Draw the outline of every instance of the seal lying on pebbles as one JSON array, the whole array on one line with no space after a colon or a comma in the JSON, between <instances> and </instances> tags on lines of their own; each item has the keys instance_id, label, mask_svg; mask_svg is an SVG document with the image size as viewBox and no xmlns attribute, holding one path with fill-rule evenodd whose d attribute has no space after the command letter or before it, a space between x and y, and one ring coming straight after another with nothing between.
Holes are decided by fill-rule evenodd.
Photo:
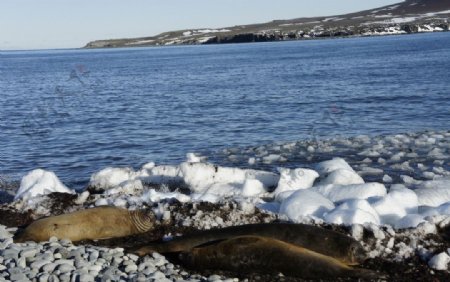
<instances>
[{"instance_id":1,"label":"seal lying on pebbles","mask_svg":"<svg viewBox=\"0 0 450 282\"><path fill-rule=\"evenodd\" d=\"M54 236L60 239L69 239L73 241L102 239L120 237L146 232L153 228L155 221L154 215L151 211L143 210L130 211L126 209L108 206L103 206L90 209L82 210L67 214L40 219L30 224L21 234L16 235L15 242L35 241L37 242L49 240L50 237Z\"/></svg>"},{"instance_id":2,"label":"seal lying on pebbles","mask_svg":"<svg viewBox=\"0 0 450 282\"><path fill-rule=\"evenodd\" d=\"M250 235L268 237L296 245L327 256L330 256L350 265L359 263L366 259L365 251L359 242L350 237L334 231L315 226L303 224L275 223L267 224L253 224L229 227L220 229L201 231L174 239L165 243L155 243L139 248L133 252L141 256L154 252L163 253L187 252L193 248L211 242L228 239L239 236L245 236Z\"/></svg>"},{"instance_id":3,"label":"seal lying on pebbles","mask_svg":"<svg viewBox=\"0 0 450 282\"><path fill-rule=\"evenodd\" d=\"M271 238L256 236L242 236L207 245L194 248L188 252L181 252L178 257L183 264L189 268L196 269L200 269L221 270L239 272L278 273L280 272L287 276L298 277L306 279L326 279L339 277L372 278L377 278L378 274L367 270L351 268L338 260L286 242Z\"/></svg>"}]
</instances>

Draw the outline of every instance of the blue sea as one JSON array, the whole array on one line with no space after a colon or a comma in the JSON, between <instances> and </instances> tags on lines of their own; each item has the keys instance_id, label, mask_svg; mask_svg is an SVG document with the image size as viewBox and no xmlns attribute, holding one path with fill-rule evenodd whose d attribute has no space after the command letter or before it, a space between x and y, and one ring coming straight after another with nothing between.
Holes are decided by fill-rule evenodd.
<instances>
[{"instance_id":1,"label":"blue sea","mask_svg":"<svg viewBox=\"0 0 450 282\"><path fill-rule=\"evenodd\" d=\"M318 138L333 138L337 136L374 135L444 129L450 129L450 32L414 35L244 44L86 50L0 51L0 176L10 179L19 179L32 169L41 168L54 171L67 186L80 189L87 183L91 174L107 166L125 166L138 167L147 162L174 164L183 161L187 152L201 153L213 159L224 148L253 146L270 143Z\"/></svg>"}]
</instances>

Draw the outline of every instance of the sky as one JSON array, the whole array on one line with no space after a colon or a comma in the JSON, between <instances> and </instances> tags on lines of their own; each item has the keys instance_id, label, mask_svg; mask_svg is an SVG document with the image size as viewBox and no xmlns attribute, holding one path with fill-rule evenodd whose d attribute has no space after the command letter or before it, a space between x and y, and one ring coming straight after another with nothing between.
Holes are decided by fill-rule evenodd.
<instances>
[{"instance_id":1,"label":"sky","mask_svg":"<svg viewBox=\"0 0 450 282\"><path fill-rule=\"evenodd\" d=\"M0 50L75 48L81 47L90 41L102 39L125 38L151 36L167 31L194 28L217 28L230 26L265 22L277 19L289 19L303 17L336 15L374 8L400 2L402 0L316 0L312 1L304 0L0 0Z\"/></svg>"}]
</instances>

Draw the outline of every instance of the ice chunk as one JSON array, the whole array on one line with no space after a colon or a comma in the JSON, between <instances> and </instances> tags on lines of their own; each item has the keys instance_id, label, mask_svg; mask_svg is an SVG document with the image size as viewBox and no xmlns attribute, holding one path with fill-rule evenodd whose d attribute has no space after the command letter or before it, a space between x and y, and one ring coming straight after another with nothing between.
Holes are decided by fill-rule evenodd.
<instances>
[{"instance_id":1,"label":"ice chunk","mask_svg":"<svg viewBox=\"0 0 450 282\"><path fill-rule=\"evenodd\" d=\"M359 224L370 223L379 224L379 220L378 220L371 214L363 210L359 209L335 209L335 210L325 215L325 221L329 223L336 224L351 225L355 224Z\"/></svg>"},{"instance_id":2,"label":"ice chunk","mask_svg":"<svg viewBox=\"0 0 450 282\"><path fill-rule=\"evenodd\" d=\"M421 208L421 212L420 213L424 216L446 215L450 215L450 202L447 202L437 207L433 207L423 206L419 208Z\"/></svg>"},{"instance_id":3,"label":"ice chunk","mask_svg":"<svg viewBox=\"0 0 450 282\"><path fill-rule=\"evenodd\" d=\"M306 189L311 188L315 180L320 175L315 171L310 169L296 168L298 169L278 168L278 170L280 173L280 177L277 188L274 192L275 196L283 192L288 191L300 189Z\"/></svg>"},{"instance_id":4,"label":"ice chunk","mask_svg":"<svg viewBox=\"0 0 450 282\"><path fill-rule=\"evenodd\" d=\"M256 179L260 181L264 186L267 189L272 187L276 187L278 182L279 182L280 177L279 175L272 172L257 170L248 169L243 171L245 171L245 179Z\"/></svg>"},{"instance_id":5,"label":"ice chunk","mask_svg":"<svg viewBox=\"0 0 450 282\"><path fill-rule=\"evenodd\" d=\"M325 175L335 170L340 169L344 169L348 170L353 171L352 167L343 159L341 158L333 158L332 160L324 161L317 164L316 169L320 175Z\"/></svg>"},{"instance_id":6,"label":"ice chunk","mask_svg":"<svg viewBox=\"0 0 450 282\"><path fill-rule=\"evenodd\" d=\"M95 173L91 176L89 186L103 189L107 189L111 188L116 187L125 182L133 179L138 175L130 168L120 168L108 167L100 171Z\"/></svg>"},{"instance_id":7,"label":"ice chunk","mask_svg":"<svg viewBox=\"0 0 450 282\"><path fill-rule=\"evenodd\" d=\"M255 179L246 179L243 186L242 191L242 195L245 197L251 197L256 196L262 194L266 192L263 185L259 180Z\"/></svg>"},{"instance_id":8,"label":"ice chunk","mask_svg":"<svg viewBox=\"0 0 450 282\"><path fill-rule=\"evenodd\" d=\"M207 163L182 163L180 166L181 173L185 182L193 192L202 192L209 188L212 185L216 183L233 183L237 184L239 183L243 184L246 178L245 171L241 169L237 168L221 167L217 166Z\"/></svg>"},{"instance_id":9,"label":"ice chunk","mask_svg":"<svg viewBox=\"0 0 450 282\"><path fill-rule=\"evenodd\" d=\"M380 224L380 220L378 214L366 200L355 199L353 200L349 200L343 203L337 207L332 211L325 216L325 220L330 223L339 224L343 224L348 225L369 223Z\"/></svg>"},{"instance_id":10,"label":"ice chunk","mask_svg":"<svg viewBox=\"0 0 450 282\"><path fill-rule=\"evenodd\" d=\"M151 166L147 164L141 169L139 173L139 177L143 182L147 183L158 184L181 183L183 180L181 176L180 168L178 166L164 165L154 166L156 165Z\"/></svg>"},{"instance_id":11,"label":"ice chunk","mask_svg":"<svg viewBox=\"0 0 450 282\"><path fill-rule=\"evenodd\" d=\"M154 202L152 203L158 202L165 199L172 199L172 198L176 199L180 202L185 203L185 202L189 202L191 199L189 196L182 194L178 192L169 192L165 193L163 192L159 192L154 189L149 189L142 197L143 201L148 202Z\"/></svg>"},{"instance_id":12,"label":"ice chunk","mask_svg":"<svg viewBox=\"0 0 450 282\"><path fill-rule=\"evenodd\" d=\"M441 253L436 255L432 257L428 263L429 266L434 269L439 270L446 270L448 269L448 265L450 262L450 256L448 255L444 252Z\"/></svg>"},{"instance_id":13,"label":"ice chunk","mask_svg":"<svg viewBox=\"0 0 450 282\"><path fill-rule=\"evenodd\" d=\"M244 170L239 168L229 167L223 167L217 166L207 163L182 163L180 166L180 170L184 181L193 192L203 192L207 190L211 193L213 191L224 194L216 188L210 189L213 185L219 185L223 184L226 186L233 187L232 191L237 188L241 189L247 179L255 179L261 182L266 190L270 187L274 186L278 182L279 176L274 173L254 170ZM235 194L234 190L231 194ZM228 195L230 193L224 193Z\"/></svg>"},{"instance_id":14,"label":"ice chunk","mask_svg":"<svg viewBox=\"0 0 450 282\"><path fill-rule=\"evenodd\" d=\"M418 197L419 205L422 205L436 207L448 202L450 202L450 178L443 178L438 180L426 181L422 182L419 186L418 189L414 190Z\"/></svg>"},{"instance_id":15,"label":"ice chunk","mask_svg":"<svg viewBox=\"0 0 450 282\"><path fill-rule=\"evenodd\" d=\"M363 184L364 180L357 173L352 170L345 169L341 168L334 170L327 175L325 179L324 179L318 184L323 185L333 184L342 185L359 184Z\"/></svg>"},{"instance_id":16,"label":"ice chunk","mask_svg":"<svg viewBox=\"0 0 450 282\"><path fill-rule=\"evenodd\" d=\"M403 185L393 185L390 192L384 197L373 202L372 205L379 215L381 219L381 223L385 224L389 224L395 226L398 221L409 213L418 214L418 201L417 197L413 191L404 187Z\"/></svg>"},{"instance_id":17,"label":"ice chunk","mask_svg":"<svg viewBox=\"0 0 450 282\"><path fill-rule=\"evenodd\" d=\"M186 158L187 160L185 161L192 163L197 163L202 161L202 158L193 153L188 153L186 154Z\"/></svg>"},{"instance_id":18,"label":"ice chunk","mask_svg":"<svg viewBox=\"0 0 450 282\"><path fill-rule=\"evenodd\" d=\"M371 197L382 197L386 195L386 189L384 185L379 183L367 183L363 184L341 185L332 185L332 184L320 186L316 186L311 189L321 194L332 201L337 202L352 199L367 199Z\"/></svg>"},{"instance_id":19,"label":"ice chunk","mask_svg":"<svg viewBox=\"0 0 450 282\"><path fill-rule=\"evenodd\" d=\"M404 185L398 184L394 185L392 185L388 194L387 197L389 197L401 206L405 208L406 212L412 214L417 214L418 212L418 207L419 203L418 198L415 192L414 191L407 188Z\"/></svg>"},{"instance_id":20,"label":"ice chunk","mask_svg":"<svg viewBox=\"0 0 450 282\"><path fill-rule=\"evenodd\" d=\"M264 156L262 159L263 163L268 164L270 164L276 162L286 162L287 160L286 158L280 155L276 154L271 154L267 156Z\"/></svg>"},{"instance_id":21,"label":"ice chunk","mask_svg":"<svg viewBox=\"0 0 450 282\"><path fill-rule=\"evenodd\" d=\"M296 192L296 190L288 190L290 191L286 191L276 194L275 199L276 202L281 203L286 199L292 195L292 194Z\"/></svg>"},{"instance_id":22,"label":"ice chunk","mask_svg":"<svg viewBox=\"0 0 450 282\"><path fill-rule=\"evenodd\" d=\"M425 222L422 215L416 214L408 214L396 222L394 226L397 229L413 228L417 227L420 223Z\"/></svg>"},{"instance_id":23,"label":"ice chunk","mask_svg":"<svg viewBox=\"0 0 450 282\"><path fill-rule=\"evenodd\" d=\"M21 181L20 186L15 196L14 200L22 199L26 200L30 199L39 195L43 195L48 194L53 192L68 193L74 193L74 191L66 187L58 178L53 172L40 169L35 169L23 177Z\"/></svg>"},{"instance_id":24,"label":"ice chunk","mask_svg":"<svg viewBox=\"0 0 450 282\"><path fill-rule=\"evenodd\" d=\"M242 194L242 185L230 183L214 183L208 187L204 192L203 190L203 194L209 194L217 196L220 196L220 198L224 198L228 197L237 196Z\"/></svg>"},{"instance_id":25,"label":"ice chunk","mask_svg":"<svg viewBox=\"0 0 450 282\"><path fill-rule=\"evenodd\" d=\"M303 217L311 215L318 217L322 217L324 213L334 209L334 204L329 200L324 197L320 194L309 189L302 189L304 190L299 190L292 194L292 195L282 202L280 209L280 213L285 215L291 220L295 222L300 222Z\"/></svg>"}]
</instances>

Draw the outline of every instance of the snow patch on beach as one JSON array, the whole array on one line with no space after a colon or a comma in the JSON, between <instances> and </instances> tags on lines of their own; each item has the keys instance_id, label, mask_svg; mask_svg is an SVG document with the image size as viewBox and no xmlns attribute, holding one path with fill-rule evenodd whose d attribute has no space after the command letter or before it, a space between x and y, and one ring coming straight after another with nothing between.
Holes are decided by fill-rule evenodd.
<instances>
[{"instance_id":1,"label":"snow patch on beach","mask_svg":"<svg viewBox=\"0 0 450 282\"><path fill-rule=\"evenodd\" d=\"M366 246L370 257L384 257L394 260L402 260L418 253L434 270L448 269L448 255L425 237L436 233L450 224L450 173L449 168L450 132L443 131L373 137L361 136L324 141L319 144L310 142L294 142L283 144L266 145L249 149L230 149L230 156L247 164L252 159L251 165L256 168L265 163L264 158L273 155L283 157L272 161L273 171L216 165L208 162L200 155L188 154L186 161L176 165L160 165L150 162L138 169L109 167L92 174L89 187L98 193L90 194L86 190L74 200L78 208L106 205L112 205L135 209L145 205L151 206L162 221L174 216L170 210L170 203L175 202L196 205L202 202L223 203L232 203L239 212L235 214L236 218L227 223L221 218L200 212L191 218L178 218L183 227L198 224L206 228L242 223L238 214L254 214L257 209L276 218L297 222L320 224L326 223L349 226L354 237L362 240L367 232L373 235L375 241ZM17 192L15 205L23 211L31 208L37 214L48 214L45 194L53 191L69 193L74 193L57 179L54 173L41 170L35 170L24 176ZM306 163L293 165L291 159L302 159ZM340 154L340 147L347 154ZM317 159L326 161L309 161Z\"/></svg>"},{"instance_id":2,"label":"snow patch on beach","mask_svg":"<svg viewBox=\"0 0 450 282\"><path fill-rule=\"evenodd\" d=\"M21 199L24 200L31 200L36 197L48 194L55 192L66 193L74 193L74 191L66 187L53 172L40 169L35 169L22 178L19 189L16 194L14 199L17 200Z\"/></svg>"}]
</instances>

